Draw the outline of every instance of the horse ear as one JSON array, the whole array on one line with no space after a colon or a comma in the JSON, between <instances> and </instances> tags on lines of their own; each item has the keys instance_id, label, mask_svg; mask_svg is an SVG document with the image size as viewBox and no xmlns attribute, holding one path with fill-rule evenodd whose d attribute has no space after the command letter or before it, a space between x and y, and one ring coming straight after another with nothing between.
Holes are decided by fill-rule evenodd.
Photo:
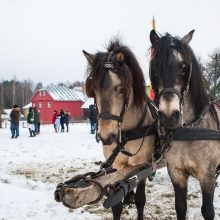
<instances>
[{"instance_id":1,"label":"horse ear","mask_svg":"<svg viewBox=\"0 0 220 220\"><path fill-rule=\"evenodd\" d=\"M157 34L155 30L152 30L150 33L150 40L152 44L153 45L154 45L158 42L160 38Z\"/></svg>"},{"instance_id":2,"label":"horse ear","mask_svg":"<svg viewBox=\"0 0 220 220\"><path fill-rule=\"evenodd\" d=\"M195 30L193 30L191 31L182 38L181 41L183 44L188 45L192 39L193 35L193 34Z\"/></svg>"},{"instance_id":3,"label":"horse ear","mask_svg":"<svg viewBox=\"0 0 220 220\"><path fill-rule=\"evenodd\" d=\"M96 57L96 55L92 54L89 53L83 50L83 54L84 54L89 64L92 65L94 64Z\"/></svg>"},{"instance_id":4,"label":"horse ear","mask_svg":"<svg viewBox=\"0 0 220 220\"><path fill-rule=\"evenodd\" d=\"M122 52L118 52L116 55L116 59L119 63L123 63L124 61L124 54Z\"/></svg>"}]
</instances>

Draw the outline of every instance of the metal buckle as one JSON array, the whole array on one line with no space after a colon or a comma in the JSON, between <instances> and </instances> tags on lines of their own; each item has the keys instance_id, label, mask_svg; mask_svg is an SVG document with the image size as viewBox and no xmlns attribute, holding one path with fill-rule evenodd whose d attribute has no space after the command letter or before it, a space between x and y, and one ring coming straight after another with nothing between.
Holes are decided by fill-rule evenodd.
<instances>
[{"instance_id":1,"label":"metal buckle","mask_svg":"<svg viewBox=\"0 0 220 220\"><path fill-rule=\"evenodd\" d=\"M110 62L106 62L104 65L105 68L110 69L114 69L114 67L112 63Z\"/></svg>"},{"instance_id":2,"label":"metal buckle","mask_svg":"<svg viewBox=\"0 0 220 220\"><path fill-rule=\"evenodd\" d=\"M121 123L119 121L118 125L119 131L119 143L123 142L122 141L122 137L121 128Z\"/></svg>"}]
</instances>

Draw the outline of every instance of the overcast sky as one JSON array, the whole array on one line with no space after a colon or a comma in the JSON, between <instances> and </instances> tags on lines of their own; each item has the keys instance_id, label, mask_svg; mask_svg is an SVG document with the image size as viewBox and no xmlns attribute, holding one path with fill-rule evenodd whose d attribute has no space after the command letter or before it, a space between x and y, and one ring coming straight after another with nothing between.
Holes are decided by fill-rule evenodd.
<instances>
[{"instance_id":1,"label":"overcast sky","mask_svg":"<svg viewBox=\"0 0 220 220\"><path fill-rule=\"evenodd\" d=\"M151 28L151 22L153 15L155 16L157 31L162 33L168 32L176 36L182 36L194 29L196 30L191 45L196 55L200 55L205 59L207 55L220 45L220 0L186 0L182 1L174 0L107 0L15 0L0 0L0 79L12 79L15 74L18 80L31 79L35 82L41 81L45 85L50 83L65 82L68 80L72 82L77 80L81 81L85 79L86 61L82 53L83 49L91 53L103 50L103 48L114 35L119 34L122 36L123 42L129 46L136 55L144 71L146 80L148 81L148 65L149 61L148 50L150 46L149 35Z\"/></svg>"}]
</instances>

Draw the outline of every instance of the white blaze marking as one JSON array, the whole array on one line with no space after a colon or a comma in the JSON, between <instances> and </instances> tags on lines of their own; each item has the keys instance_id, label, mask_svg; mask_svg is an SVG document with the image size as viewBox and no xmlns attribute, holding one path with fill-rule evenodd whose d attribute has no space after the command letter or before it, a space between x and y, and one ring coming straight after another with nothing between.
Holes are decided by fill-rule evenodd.
<instances>
[{"instance_id":1,"label":"white blaze marking","mask_svg":"<svg viewBox=\"0 0 220 220\"><path fill-rule=\"evenodd\" d=\"M162 95L159 102L159 111L163 112L165 115L169 117L174 111L180 111L179 98L176 94L174 94L170 101L167 101Z\"/></svg>"}]
</instances>

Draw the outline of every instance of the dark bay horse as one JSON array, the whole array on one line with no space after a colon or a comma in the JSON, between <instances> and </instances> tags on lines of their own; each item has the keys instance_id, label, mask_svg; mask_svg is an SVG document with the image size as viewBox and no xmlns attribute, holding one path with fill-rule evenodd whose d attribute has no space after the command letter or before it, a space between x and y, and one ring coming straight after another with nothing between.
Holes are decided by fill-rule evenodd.
<instances>
[{"instance_id":1,"label":"dark bay horse","mask_svg":"<svg viewBox=\"0 0 220 220\"><path fill-rule=\"evenodd\" d=\"M209 220L213 220L215 214L213 204L213 199L215 187L216 173L219 169L220 163L220 140L214 139L207 140L207 134L214 134L219 138L219 120L220 114L219 103L212 101L212 99L206 92L203 85L202 75L200 67L193 52L189 46L189 42L191 41L194 31L190 32L182 38L172 37L169 33L161 37L154 31L151 31L150 38L152 45L153 58L150 64L150 76L153 89L155 92L155 101L158 106L159 123L162 129L170 129L174 132L182 129L185 133L181 135L189 134L189 132L193 132L194 136L194 140L177 141L171 141L170 147L164 155L167 161L168 171L170 177L175 191L175 206L178 220L183 220L186 218L187 204L187 184L189 176L193 176L199 181L202 192L202 205L201 209L204 219Z\"/></svg>"},{"instance_id":2,"label":"dark bay horse","mask_svg":"<svg viewBox=\"0 0 220 220\"><path fill-rule=\"evenodd\" d=\"M106 159L108 159L117 145L121 141L123 132L129 131L134 132L147 125L151 125L154 121L149 103L146 102L146 90L144 77L141 69L133 53L128 47L121 44L119 40L116 39L110 42L106 52L99 52L95 54L90 54L84 51L83 51L88 61L88 76L86 82L86 92L89 97L94 97L97 107L98 113L98 119L97 138L103 142L103 151ZM124 147L125 151L129 152L133 156L129 156L120 152L113 162L113 168L122 169L130 166L134 166L147 163L151 160L154 148L155 136L153 135L143 137L134 139L127 142ZM142 220L145 202L145 184L146 180L139 182L134 196L134 200L138 211L138 220ZM112 207L113 216L115 220L120 219L123 204L122 202Z\"/></svg>"}]
</instances>

